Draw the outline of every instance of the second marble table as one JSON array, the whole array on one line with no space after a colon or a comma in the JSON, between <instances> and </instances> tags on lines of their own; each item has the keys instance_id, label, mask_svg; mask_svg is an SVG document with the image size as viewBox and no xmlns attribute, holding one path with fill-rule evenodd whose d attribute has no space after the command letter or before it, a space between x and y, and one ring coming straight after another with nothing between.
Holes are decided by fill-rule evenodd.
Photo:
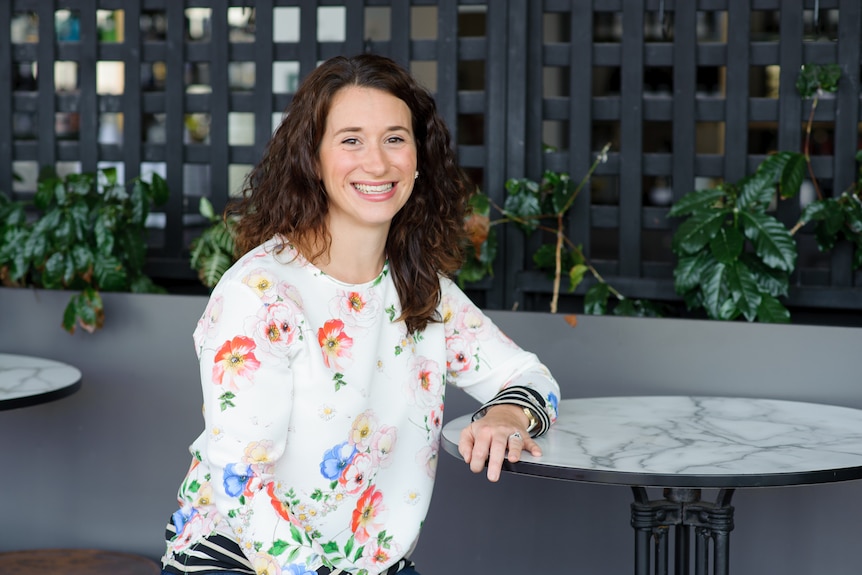
<instances>
[{"instance_id":1,"label":"second marble table","mask_svg":"<svg viewBox=\"0 0 862 575\"><path fill-rule=\"evenodd\" d=\"M575 481L631 486L634 494L631 522L635 532L635 575L669 573L668 532L674 529L674 574L687 575L693 565L696 575L709 574L710 540L712 544L712 566L714 575L726 575L729 571L729 534L733 527L732 496L735 488L800 485L862 479L862 410L821 404L763 399L711 397L647 396L570 399L560 403L558 421L539 442L544 454L539 459L525 453L518 464L504 463L504 469L515 473ZM469 422L469 415L452 420L443 428L443 449L458 457L457 445L460 432ZM701 501L701 489L719 489L715 502ZM645 490L650 487L664 488L663 498L651 500ZM691 557L690 542L692 529L695 533L695 550Z\"/></svg>"},{"instance_id":2,"label":"second marble table","mask_svg":"<svg viewBox=\"0 0 862 575\"><path fill-rule=\"evenodd\" d=\"M24 355L0 353L0 411L34 405L66 397L80 388L82 374L77 368L64 363L48 359Z\"/></svg>"}]
</instances>

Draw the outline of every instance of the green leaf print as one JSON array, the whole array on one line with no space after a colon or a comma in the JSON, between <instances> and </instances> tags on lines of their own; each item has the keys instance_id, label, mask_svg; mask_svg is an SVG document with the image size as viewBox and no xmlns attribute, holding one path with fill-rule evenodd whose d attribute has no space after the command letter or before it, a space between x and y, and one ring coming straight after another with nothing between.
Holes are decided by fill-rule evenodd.
<instances>
[{"instance_id":1,"label":"green leaf print","mask_svg":"<svg viewBox=\"0 0 862 575\"><path fill-rule=\"evenodd\" d=\"M330 554L338 552L339 548L337 542L331 541L323 544L322 548L325 553Z\"/></svg>"},{"instance_id":2,"label":"green leaf print","mask_svg":"<svg viewBox=\"0 0 862 575\"><path fill-rule=\"evenodd\" d=\"M287 542L279 539L280 540L275 540L270 548L267 552L269 555L276 556L280 555L291 545Z\"/></svg>"},{"instance_id":3,"label":"green leaf print","mask_svg":"<svg viewBox=\"0 0 862 575\"><path fill-rule=\"evenodd\" d=\"M194 480L188 484L187 489L189 491L193 493L197 493L202 485L196 480Z\"/></svg>"},{"instance_id":4,"label":"green leaf print","mask_svg":"<svg viewBox=\"0 0 862 575\"><path fill-rule=\"evenodd\" d=\"M401 347L402 346L395 346L394 354L397 356L401 354L403 350Z\"/></svg>"},{"instance_id":5,"label":"green leaf print","mask_svg":"<svg viewBox=\"0 0 862 575\"><path fill-rule=\"evenodd\" d=\"M341 373L334 373L333 380L335 384L335 391L338 391L348 383L343 379L344 375Z\"/></svg>"},{"instance_id":6,"label":"green leaf print","mask_svg":"<svg viewBox=\"0 0 862 575\"><path fill-rule=\"evenodd\" d=\"M302 544L303 542L302 533L295 525L291 524L290 527L291 537L296 543Z\"/></svg>"},{"instance_id":7,"label":"green leaf print","mask_svg":"<svg viewBox=\"0 0 862 575\"><path fill-rule=\"evenodd\" d=\"M321 501L323 497L323 495L322 491L318 487L310 496L311 499L317 501Z\"/></svg>"},{"instance_id":8,"label":"green leaf print","mask_svg":"<svg viewBox=\"0 0 862 575\"><path fill-rule=\"evenodd\" d=\"M344 548L344 552L345 556L349 556L353 548L355 541L354 537L352 535L345 544Z\"/></svg>"},{"instance_id":9,"label":"green leaf print","mask_svg":"<svg viewBox=\"0 0 862 575\"><path fill-rule=\"evenodd\" d=\"M364 546L362 546L357 549L355 555L354 553L353 562L354 562L358 561L360 557L362 557L364 550Z\"/></svg>"},{"instance_id":10,"label":"green leaf print","mask_svg":"<svg viewBox=\"0 0 862 575\"><path fill-rule=\"evenodd\" d=\"M394 322L395 320L396 312L394 304L386 308L385 309L385 310L389 317L390 322Z\"/></svg>"},{"instance_id":11,"label":"green leaf print","mask_svg":"<svg viewBox=\"0 0 862 575\"><path fill-rule=\"evenodd\" d=\"M301 548L297 546L292 548L291 549L287 556L287 560L288 562L292 562L296 560L300 553Z\"/></svg>"},{"instance_id":12,"label":"green leaf print","mask_svg":"<svg viewBox=\"0 0 862 575\"><path fill-rule=\"evenodd\" d=\"M225 411L229 407L235 407L235 404L231 400L235 398L235 394L229 391L218 397L221 403L221 411Z\"/></svg>"}]
</instances>

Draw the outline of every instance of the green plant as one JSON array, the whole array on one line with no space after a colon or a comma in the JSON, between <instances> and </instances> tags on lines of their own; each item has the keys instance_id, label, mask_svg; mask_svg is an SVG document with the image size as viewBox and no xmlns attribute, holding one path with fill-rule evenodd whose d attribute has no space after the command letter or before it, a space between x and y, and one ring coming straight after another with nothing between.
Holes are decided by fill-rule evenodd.
<instances>
[{"instance_id":1,"label":"green plant","mask_svg":"<svg viewBox=\"0 0 862 575\"><path fill-rule=\"evenodd\" d=\"M493 276L493 264L497 250L497 238L494 226L511 222L528 237L539 231L553 239L549 242L542 243L532 256L537 269L549 272L553 282L550 311L556 314L563 276L567 276L569 292L574 292L589 271L597 282L587 290L585 297L585 312L593 314L607 313L609 296L613 295L618 301L612 312L619 315L660 315L660 308L650 302L628 299L607 283L585 256L581 246L575 244L567 237L565 224L569 211L599 164L607 160L608 144L600 152L588 171L579 182L573 181L568 173L546 170L539 182L526 178L511 178L505 183L506 197L502 207L496 205L487 195L478 190L470 199L470 212L465 225L470 240L466 249L466 260L458 276L460 283L480 281L484 276ZM501 214L502 218L491 221L492 208Z\"/></svg>"},{"instance_id":2,"label":"green plant","mask_svg":"<svg viewBox=\"0 0 862 575\"><path fill-rule=\"evenodd\" d=\"M782 151L768 156L752 174L735 183L725 183L714 188L694 191L681 198L669 211L669 217L686 217L674 235L672 249L679 258L674 274L676 292L682 295L689 309L703 308L710 318L728 320L743 316L749 321L790 322L790 313L778 298L788 295L790 275L795 267L798 250L793 235L809 221L817 221L815 232L820 250L830 250L841 235L856 244L855 268L862 265L862 206L858 193L862 185L862 171L854 187L835 198L823 199L811 166L809 145L815 109L823 92L836 92L841 72L837 65L805 65L800 72L797 89L804 99L812 100L803 152ZM807 171L818 197L803 209L799 222L789 230L767 211L777 196L780 200L796 197ZM862 161L862 155L857 154L857 161Z\"/></svg>"},{"instance_id":3,"label":"green plant","mask_svg":"<svg viewBox=\"0 0 862 575\"><path fill-rule=\"evenodd\" d=\"M78 326L91 333L103 325L105 316L99 291L163 292L143 271L146 253L144 225L152 203L163 204L169 195L164 179L154 174L150 183L137 178L127 186L117 181L116 169L105 169L93 174L72 174L60 179L53 170L45 169L40 175L33 202L15 201L0 193L0 280L7 286L33 286L48 289L81 290L73 296L65 309L62 326L71 333Z\"/></svg>"},{"instance_id":4,"label":"green plant","mask_svg":"<svg viewBox=\"0 0 862 575\"><path fill-rule=\"evenodd\" d=\"M776 179L783 194L795 194L800 186L805 165L793 153L783 152L766 159L753 174L736 183L722 184L716 188L695 191L686 195L673 205L669 212L670 217L688 216L673 236L672 249L679 258L674 274L676 292L682 295L689 309L703 308L710 318L730 320L742 315L750 321L789 322L789 312L777 298L788 294L789 274L794 270L797 254L795 242L786 227L767 211L774 195Z\"/></svg>"},{"instance_id":5,"label":"green plant","mask_svg":"<svg viewBox=\"0 0 862 575\"><path fill-rule=\"evenodd\" d=\"M202 196L199 206L199 211L208 220L209 226L191 243L191 267L197 271L200 281L209 288L213 288L224 273L235 261L234 253L235 243L233 236L233 229L236 221L234 218L220 217L216 214L210 201Z\"/></svg>"}]
</instances>

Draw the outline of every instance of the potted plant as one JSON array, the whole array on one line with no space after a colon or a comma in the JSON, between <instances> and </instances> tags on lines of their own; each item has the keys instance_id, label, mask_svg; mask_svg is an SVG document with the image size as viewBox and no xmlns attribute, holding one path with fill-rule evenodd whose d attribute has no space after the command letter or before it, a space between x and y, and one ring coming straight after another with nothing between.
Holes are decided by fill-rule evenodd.
<instances>
[{"instance_id":1,"label":"potted plant","mask_svg":"<svg viewBox=\"0 0 862 575\"><path fill-rule=\"evenodd\" d=\"M94 173L71 174L62 179L52 170L42 170L33 201L13 200L0 192L0 281L4 286L75 290L79 292L71 297L62 318L62 326L71 333L79 326L90 333L104 325L104 311L99 291L164 292L143 271L147 248L144 235L144 226L151 205L165 203L168 191L164 180L155 173L149 183L139 178L127 185L117 181L116 169L104 169Z\"/></svg>"}]
</instances>

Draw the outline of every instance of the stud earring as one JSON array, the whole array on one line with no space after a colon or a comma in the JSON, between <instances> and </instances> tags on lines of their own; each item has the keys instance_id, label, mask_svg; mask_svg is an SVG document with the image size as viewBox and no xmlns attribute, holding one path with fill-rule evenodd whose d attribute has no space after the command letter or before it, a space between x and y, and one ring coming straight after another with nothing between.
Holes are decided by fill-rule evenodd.
<instances>
[{"instance_id":1,"label":"stud earring","mask_svg":"<svg viewBox=\"0 0 862 575\"><path fill-rule=\"evenodd\" d=\"M419 175L419 171L417 170L414 175L414 180L418 179Z\"/></svg>"}]
</instances>

